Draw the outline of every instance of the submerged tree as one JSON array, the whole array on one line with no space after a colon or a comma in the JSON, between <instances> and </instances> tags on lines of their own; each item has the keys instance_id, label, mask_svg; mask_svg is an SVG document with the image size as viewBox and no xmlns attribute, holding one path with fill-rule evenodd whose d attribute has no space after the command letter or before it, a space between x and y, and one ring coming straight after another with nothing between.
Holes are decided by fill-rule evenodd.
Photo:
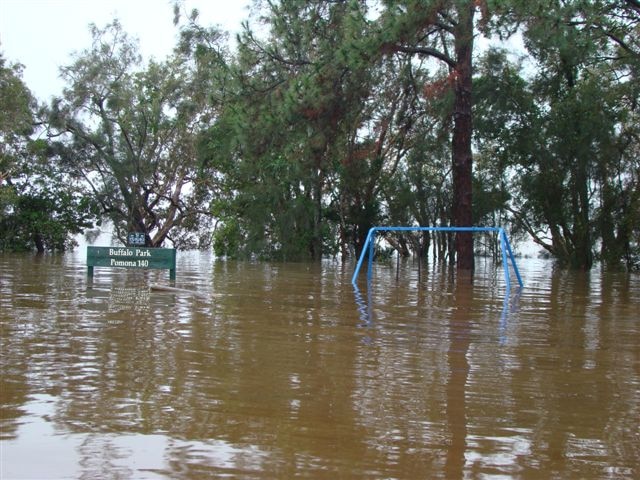
<instances>
[{"instance_id":1,"label":"submerged tree","mask_svg":"<svg viewBox=\"0 0 640 480\"><path fill-rule=\"evenodd\" d=\"M240 40L236 69L236 96L225 108L224 120L210 131L208 155L212 165L218 165L227 186L214 211L222 219L216 234L221 251L230 252L226 246L246 246L248 250L271 256L275 251L288 252L286 258L308 255L317 259L323 252L340 250L344 253L361 248L368 229L378 221L397 220L403 207L395 197L402 189L417 202L404 221L451 223L467 226L472 224L471 184L472 180L470 78L475 6L473 2L458 2L446 8L435 4L424 10L414 3L388 2L386 11L376 21L368 20L367 2L270 2L264 20L271 30L267 38L257 38L248 30ZM447 149L453 159L438 178L438 202L447 196L448 204L437 206L438 213L432 215L419 205L431 191L416 167L422 162L428 162L432 152L416 148L423 143L418 135L427 133L431 139L454 139ZM432 100L439 105L437 118L426 119L436 111L424 106L430 81L454 89L453 102ZM461 268L473 268L472 236L460 234L458 256ZM445 173L453 171L454 197L442 191ZM445 75L427 74L435 68L426 58L435 58L444 64ZM405 175L418 175L407 180L415 186L404 190L398 180ZM230 139L221 151L219 137L224 130ZM419 159L410 152L422 152L428 157ZM442 32L424 35L432 28ZM327 239L338 236L337 245ZM426 59L416 63L416 56Z\"/></svg>"},{"instance_id":2,"label":"submerged tree","mask_svg":"<svg viewBox=\"0 0 640 480\"><path fill-rule=\"evenodd\" d=\"M472 167L473 163L472 148L472 61L474 45L475 19L478 2L471 0L439 1L419 2L411 0L384 2L386 8L381 17L381 35L384 49L390 53L427 57L441 63L446 71L446 78L453 90L451 149L452 181L453 191L451 217L454 226L473 226L472 207ZM456 253L458 269L474 270L473 238L470 233L459 233L456 237Z\"/></svg>"},{"instance_id":3,"label":"submerged tree","mask_svg":"<svg viewBox=\"0 0 640 480\"><path fill-rule=\"evenodd\" d=\"M504 3L485 0L346 2L284 0L255 3L263 6L259 34L247 27L238 40L235 59L227 58L218 29L200 27L194 12L182 28L179 45L169 60L141 65L136 46L115 22L102 30L93 27L94 43L63 70L68 87L49 109L49 131L55 144L34 143L30 151L51 159L57 174L40 177L65 181L76 189L70 199L86 186L86 198L94 199L121 239L131 230L145 233L150 247L169 240L179 247L208 245L207 218L216 217L212 237L217 254L285 259L318 259L325 254L358 252L370 227L378 223L433 225L500 225L510 220L558 259L580 268L589 268L596 259L633 266L640 254L638 134L639 11L637 2L576 1L539 3L513 0ZM450 239L426 234L391 240L400 254L424 253L436 242L435 255L457 260L459 269L473 270L473 236L458 234L454 252ZM474 36L516 32L523 36L531 67L526 73L505 54L494 50L474 59Z\"/></svg>"},{"instance_id":4,"label":"submerged tree","mask_svg":"<svg viewBox=\"0 0 640 480\"><path fill-rule=\"evenodd\" d=\"M512 82L510 86L520 85L500 97L519 100L508 105L498 101L494 110L519 118L517 130L510 124L493 127L499 133L494 144L509 152L516 195L511 208L517 222L529 232L535 241L563 263L585 269L592 267L597 241L601 243L601 257L610 265L625 257L627 265L631 266L637 253L637 229L632 226L637 218L637 162L634 155L638 142L637 116L638 106L638 29L640 25L640 10L636 2L607 2L599 1L552 2L547 5L514 1L515 9L498 17L498 22L516 18L523 27L525 46L535 67L529 75L528 85L523 88L524 77ZM506 86L504 73L509 71L504 57L488 82L492 89L496 85Z\"/></svg>"},{"instance_id":5,"label":"submerged tree","mask_svg":"<svg viewBox=\"0 0 640 480\"><path fill-rule=\"evenodd\" d=\"M27 250L48 251L62 251L74 245L73 236L91 226L95 211L91 199L83 196L81 190L70 182L70 177L59 169L54 159L55 153L46 141L32 139L36 129L37 104L28 89L21 80L21 66L8 64L0 55L0 250L23 251Z\"/></svg>"},{"instance_id":6,"label":"submerged tree","mask_svg":"<svg viewBox=\"0 0 640 480\"><path fill-rule=\"evenodd\" d=\"M240 38L234 71L235 89L220 120L209 132L205 157L208 164L222 174L225 186L213 210L221 221L215 234L219 251L229 254L255 254L266 257L291 259L310 258L318 260L330 247L330 218L335 212L331 205L335 159L344 157L349 127L369 86L367 73L357 55L350 55L348 44L362 35L364 15L358 3L281 1L269 3L264 21L270 32L260 38L248 29ZM220 139L224 132L228 133L226 141Z\"/></svg>"},{"instance_id":7,"label":"submerged tree","mask_svg":"<svg viewBox=\"0 0 640 480\"><path fill-rule=\"evenodd\" d=\"M77 56L73 64L62 69L62 74L68 85L62 97L54 100L50 110L50 135L59 140L63 164L90 188L91 194L99 204L103 215L112 222L118 237L124 242L128 231L145 233L147 246L158 247L168 239L177 247L191 247L206 244L208 235L201 230L207 225L206 201L209 194L201 185L196 162L196 138L199 130L211 122L211 108L205 105L207 85L189 55L179 51L165 62L152 61L142 70L136 43L127 36L118 22L114 21L103 29L92 26L93 46Z\"/></svg>"}]
</instances>

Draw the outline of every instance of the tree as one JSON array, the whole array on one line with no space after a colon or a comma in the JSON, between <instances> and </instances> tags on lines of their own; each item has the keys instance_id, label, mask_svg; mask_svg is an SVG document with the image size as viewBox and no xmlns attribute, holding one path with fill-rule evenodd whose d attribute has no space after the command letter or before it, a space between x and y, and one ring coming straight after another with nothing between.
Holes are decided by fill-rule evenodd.
<instances>
[{"instance_id":1,"label":"tree","mask_svg":"<svg viewBox=\"0 0 640 480\"><path fill-rule=\"evenodd\" d=\"M451 83L454 94L453 108L451 112L453 123L451 143L453 196L452 213L453 224L457 226L473 226L472 209L472 168L473 164L472 149L472 60L475 28L474 19L478 2L471 0L457 0L449 2L430 1L426 2L409 1L385 1L386 8L382 15L380 36L385 40L383 44L385 50L391 53L425 56L442 63L448 71L447 79ZM470 233L457 233L456 238L456 255L458 268L464 270L474 270L473 238Z\"/></svg>"},{"instance_id":2,"label":"tree","mask_svg":"<svg viewBox=\"0 0 640 480\"><path fill-rule=\"evenodd\" d=\"M521 167L538 149L537 138L540 112L529 82L523 76L522 61L509 61L509 52L501 48L489 48L476 63L477 67L474 77L474 150L476 154L474 177L474 216L482 226L509 226L511 240L523 239L527 234L520 221L513 221L513 210L518 205L519 212L527 212L518 202L524 198L518 182L523 172ZM494 254L498 253L499 246L494 236L486 239Z\"/></svg>"},{"instance_id":3,"label":"tree","mask_svg":"<svg viewBox=\"0 0 640 480\"><path fill-rule=\"evenodd\" d=\"M207 162L222 172L226 184L223 195L214 207L221 220L216 235L221 250L228 252L231 244L247 254L290 259L309 258L319 260L328 247L328 216L332 215L330 186L335 159L344 156L349 129L369 86L365 61L347 47L362 35L365 15L358 2L303 2L287 0L269 3L264 20L270 31L259 39L248 28L239 39L237 61L233 68L236 89L225 109L223 119L210 131L211 147ZM221 149L217 138L221 128L232 130L232 144ZM220 151L227 152L221 159Z\"/></svg>"},{"instance_id":4,"label":"tree","mask_svg":"<svg viewBox=\"0 0 640 480\"><path fill-rule=\"evenodd\" d=\"M282 1L264 3L261 36L246 28L225 84L222 113L201 137L200 158L215 190L213 212L219 221L214 235L218 253L288 259L313 258L340 250L345 256L360 248L368 228L378 222L459 225L483 224L499 225L512 218L518 232L525 231L553 255L567 264L589 269L599 244L602 259L625 258L630 265L638 249L637 115L638 107L638 9L635 1L611 2L588 0L540 3L515 0L386 1L376 5L379 15L368 10L374 2ZM522 33L534 70L525 72L502 53L491 50L480 63L474 79L474 35L507 34ZM473 269L473 241L470 235L458 235L455 254L460 270ZM399 252L424 252L432 239L428 235L420 239L405 238L395 243ZM449 252L447 239L436 248L442 259Z\"/></svg>"},{"instance_id":5,"label":"tree","mask_svg":"<svg viewBox=\"0 0 640 480\"><path fill-rule=\"evenodd\" d=\"M210 131L209 165L219 167L226 184L222 198L216 203L215 212L220 219L216 235L220 251L229 252L229 246L268 256L280 251L287 258L310 256L317 259L324 252L340 249L346 256L353 246L357 252L363 243L368 230L375 222L396 217L402 207L394 196L402 189L397 180L406 173L417 174L417 168L407 169L411 149L422 143L416 132L430 132L438 120L427 119L435 110L425 106L422 90L429 81L454 86L457 78L455 57L446 57L447 73L440 77L427 75L430 65L416 61L406 45L392 45L386 35L386 27L378 31L378 22L388 26L395 18L369 22L366 2L309 2L283 1L270 3L264 22L272 29L268 36L258 40L250 30L241 37L236 67L237 92L225 109L224 120ZM463 148L471 137L457 143L456 154L458 168L455 177L459 191L466 189L468 195L457 195L464 202L470 202L471 164L470 148L461 162ZM452 117L453 104L434 99L431 103L450 107L444 118L459 118L453 137L460 140L470 118L464 112ZM464 50L473 39L459 31L461 60L470 61L470 53ZM460 83L458 90L465 100L458 110L470 107L468 85ZM438 208L438 220L448 224L451 211L449 206ZM416 205L425 200L427 189L418 181L420 198L416 198ZM399 32L407 31L402 22L411 22L413 11L400 19ZM429 215L414 207L411 213L429 223ZM223 148L219 143L220 131L232 132ZM444 199L442 175L438 175L438 200ZM338 237L337 246L329 246L328 233ZM450 132L447 120L438 132ZM452 17L447 17L452 31L457 23ZM471 219L458 219L459 224L470 225ZM471 15L473 9L461 10ZM391 50L399 55L385 55Z\"/></svg>"},{"instance_id":6,"label":"tree","mask_svg":"<svg viewBox=\"0 0 640 480\"><path fill-rule=\"evenodd\" d=\"M206 104L206 92L209 84L188 49L177 52L164 62L150 61L143 70L136 43L127 36L118 22L114 21L102 29L92 26L93 46L77 56L74 63L60 70L68 85L62 97L54 100L50 109L50 136L58 139L65 167L87 186L100 207L102 213L114 226L116 235L124 242L128 231L144 232L147 246L159 247L168 239L178 248L207 245L208 194L196 162L196 144L199 129L211 123L215 108ZM211 32L210 41L216 42L216 32Z\"/></svg>"},{"instance_id":7,"label":"tree","mask_svg":"<svg viewBox=\"0 0 640 480\"><path fill-rule=\"evenodd\" d=\"M520 193L514 211L516 218L531 234L535 241L564 263L586 270L593 265L596 240L601 239L601 257L611 264L625 257L629 266L635 250L633 220L637 215L634 205L638 183L633 153L638 139L637 128L631 118L637 117L638 93L638 32L640 17L637 2L576 1L552 2L546 5L530 2L512 2L513 10L498 17L499 21L516 19L523 29L526 47L536 67L528 92L534 106L529 111L530 131L519 139L527 139L528 149L514 148L512 152L519 152L517 184Z\"/></svg>"},{"instance_id":8,"label":"tree","mask_svg":"<svg viewBox=\"0 0 640 480\"><path fill-rule=\"evenodd\" d=\"M415 131L419 129L424 112L420 105L420 93L414 76L420 76L419 68L414 67L407 58L388 57L379 62L372 62L374 56L369 53L367 63L369 85L359 104L352 106L353 110L348 116L350 120L345 129L344 148L333 160L331 180L332 184L333 206L340 219L340 241L344 255L352 248L359 254L365 242L369 229L379 223L405 221L410 224L404 202L396 200L398 189L402 189L401 178L406 169L407 156L417 141Z\"/></svg>"},{"instance_id":9,"label":"tree","mask_svg":"<svg viewBox=\"0 0 640 480\"><path fill-rule=\"evenodd\" d=\"M83 196L69 181L69 177L60 170L52 160L54 153L47 141L32 139L35 129L37 104L28 89L21 80L21 66L8 64L0 55L0 250L24 251L36 249L39 253L49 250L63 251L75 244L73 236L92 226L95 211L91 201Z\"/></svg>"},{"instance_id":10,"label":"tree","mask_svg":"<svg viewBox=\"0 0 640 480\"><path fill-rule=\"evenodd\" d=\"M0 208L0 212L4 218L11 213L11 208L15 201L15 191L12 178L21 166L27 141L33 130L33 112L35 108L35 102L28 89L21 80L21 66L8 64L0 53Z\"/></svg>"}]
</instances>

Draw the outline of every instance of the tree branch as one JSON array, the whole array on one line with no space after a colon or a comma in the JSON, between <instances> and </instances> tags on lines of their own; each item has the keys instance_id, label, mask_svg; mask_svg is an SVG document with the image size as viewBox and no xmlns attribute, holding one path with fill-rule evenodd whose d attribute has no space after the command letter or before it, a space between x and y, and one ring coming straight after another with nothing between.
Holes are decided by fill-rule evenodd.
<instances>
[{"instance_id":1,"label":"tree branch","mask_svg":"<svg viewBox=\"0 0 640 480\"><path fill-rule=\"evenodd\" d=\"M637 52L633 50L634 49L621 39L616 36L612 33L607 31L603 31L605 35L616 43L623 49L629 53L635 56L640 56L640 52Z\"/></svg>"},{"instance_id":2,"label":"tree branch","mask_svg":"<svg viewBox=\"0 0 640 480\"><path fill-rule=\"evenodd\" d=\"M391 48L395 51L399 52L429 56L440 60L446 63L449 67L454 68L456 67L456 63L453 59L441 52L436 49L429 47L415 47L396 45Z\"/></svg>"},{"instance_id":3,"label":"tree branch","mask_svg":"<svg viewBox=\"0 0 640 480\"><path fill-rule=\"evenodd\" d=\"M640 0L626 0L626 3L629 4L630 7L640 11Z\"/></svg>"}]
</instances>

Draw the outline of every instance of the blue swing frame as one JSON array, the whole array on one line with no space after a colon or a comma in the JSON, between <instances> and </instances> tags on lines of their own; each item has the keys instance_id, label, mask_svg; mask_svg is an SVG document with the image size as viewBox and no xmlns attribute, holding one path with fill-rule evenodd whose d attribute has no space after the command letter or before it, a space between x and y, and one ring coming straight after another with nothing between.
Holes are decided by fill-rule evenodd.
<instances>
[{"instance_id":1,"label":"blue swing frame","mask_svg":"<svg viewBox=\"0 0 640 480\"><path fill-rule=\"evenodd\" d=\"M510 261L514 271L520 287L523 287L523 282L516 263L515 258L506 234L503 228L495 227L393 227L377 226L370 229L352 278L352 284L357 287L357 280L365 257L368 257L367 283L371 281L374 252L375 238L377 232L400 231L424 231L447 232L494 232L499 234L506 286L510 291L511 283L508 261Z\"/></svg>"}]
</instances>

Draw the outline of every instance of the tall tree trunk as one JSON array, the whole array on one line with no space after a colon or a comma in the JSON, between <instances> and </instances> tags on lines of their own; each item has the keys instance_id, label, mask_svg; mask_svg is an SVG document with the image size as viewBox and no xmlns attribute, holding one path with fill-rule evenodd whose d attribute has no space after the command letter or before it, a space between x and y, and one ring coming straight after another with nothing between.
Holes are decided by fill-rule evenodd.
<instances>
[{"instance_id":1,"label":"tall tree trunk","mask_svg":"<svg viewBox=\"0 0 640 480\"><path fill-rule=\"evenodd\" d=\"M41 234L40 233L36 233L33 235L33 239L36 247L37 253L41 254L45 252L45 249L44 240Z\"/></svg>"},{"instance_id":2,"label":"tall tree trunk","mask_svg":"<svg viewBox=\"0 0 640 480\"><path fill-rule=\"evenodd\" d=\"M474 1L458 1L458 22L455 32L455 53L456 57L455 78L454 122L452 146L453 186L453 221L455 226L473 226L472 209L472 151L471 147L472 133L472 62L473 40L473 19L475 11ZM474 270L473 233L457 233L456 238L456 253L458 269L467 270Z\"/></svg>"},{"instance_id":3,"label":"tall tree trunk","mask_svg":"<svg viewBox=\"0 0 640 480\"><path fill-rule=\"evenodd\" d=\"M322 228L322 195L324 180L324 174L320 167L321 160L319 159L314 181L312 197L313 203L313 226L310 250L310 255L313 260L318 261L322 259L322 247L323 243Z\"/></svg>"},{"instance_id":4,"label":"tall tree trunk","mask_svg":"<svg viewBox=\"0 0 640 480\"><path fill-rule=\"evenodd\" d=\"M577 203L574 207L575 227L575 257L574 262L576 267L581 269L588 270L593 266L593 257L591 235L590 231L591 227L589 207L589 195L587 167L585 159L581 157L576 158L577 168L576 176L577 198Z\"/></svg>"}]
</instances>

